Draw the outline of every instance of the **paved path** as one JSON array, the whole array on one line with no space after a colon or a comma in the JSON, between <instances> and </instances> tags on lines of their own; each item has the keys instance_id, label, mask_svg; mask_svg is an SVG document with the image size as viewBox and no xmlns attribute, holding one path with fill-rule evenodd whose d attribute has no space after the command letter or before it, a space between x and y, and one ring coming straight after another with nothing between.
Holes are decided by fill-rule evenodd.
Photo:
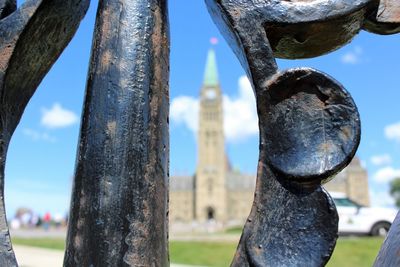
<instances>
[{"instance_id":1,"label":"paved path","mask_svg":"<svg viewBox=\"0 0 400 267\"><path fill-rule=\"evenodd\" d=\"M65 239L67 234L66 229L67 228L60 228L58 229L52 228L47 231L46 231L42 228L35 228L33 229L12 229L11 228L10 233L12 237L27 238L61 238Z\"/></svg>"},{"instance_id":2,"label":"paved path","mask_svg":"<svg viewBox=\"0 0 400 267\"><path fill-rule=\"evenodd\" d=\"M18 263L20 267L53 267L62 266L63 260L63 251L45 249L16 245L13 246L13 247L16 254Z\"/></svg>"},{"instance_id":3,"label":"paved path","mask_svg":"<svg viewBox=\"0 0 400 267\"><path fill-rule=\"evenodd\" d=\"M20 267L62 267L64 253L62 251L46 249L30 247L26 246L14 245L13 247L16 254L18 263L19 263ZM194 266L171 264L171 267L196 267ZM196 266L199 267L201 266Z\"/></svg>"}]
</instances>

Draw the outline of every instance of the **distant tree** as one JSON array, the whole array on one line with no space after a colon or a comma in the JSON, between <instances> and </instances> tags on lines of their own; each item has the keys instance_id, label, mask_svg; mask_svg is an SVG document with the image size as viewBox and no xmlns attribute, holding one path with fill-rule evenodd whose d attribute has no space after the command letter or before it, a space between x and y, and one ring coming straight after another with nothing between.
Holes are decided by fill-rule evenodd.
<instances>
[{"instance_id":1,"label":"distant tree","mask_svg":"<svg viewBox=\"0 0 400 267\"><path fill-rule=\"evenodd\" d=\"M390 186L390 192L391 196L395 199L395 202L396 206L400 208L400 177L398 177L391 181Z\"/></svg>"}]
</instances>

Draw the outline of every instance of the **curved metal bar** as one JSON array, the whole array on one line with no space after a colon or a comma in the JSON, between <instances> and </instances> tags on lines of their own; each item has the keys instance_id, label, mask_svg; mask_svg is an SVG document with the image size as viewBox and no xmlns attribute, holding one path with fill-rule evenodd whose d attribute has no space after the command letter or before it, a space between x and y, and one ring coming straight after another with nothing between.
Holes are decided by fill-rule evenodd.
<instances>
[{"instance_id":1,"label":"curved metal bar","mask_svg":"<svg viewBox=\"0 0 400 267\"><path fill-rule=\"evenodd\" d=\"M89 5L89 0L73 0L69 1L59 0L33 0L27 1L16 11L16 1L0 1L1 18L0 23L0 98L1 102L0 109L0 266L17 266L11 243L6 217L4 203L4 172L7 150L11 137L18 124L28 102L43 78L72 38L86 12Z\"/></svg>"},{"instance_id":2,"label":"curved metal bar","mask_svg":"<svg viewBox=\"0 0 400 267\"><path fill-rule=\"evenodd\" d=\"M0 0L0 19L2 19L14 12L17 9L17 5L16 0Z\"/></svg>"},{"instance_id":3,"label":"curved metal bar","mask_svg":"<svg viewBox=\"0 0 400 267\"><path fill-rule=\"evenodd\" d=\"M400 213L398 213L388 233L388 235L382 246L373 266L376 267L383 267L400 266L400 259L399 255L400 251Z\"/></svg>"},{"instance_id":4,"label":"curved metal bar","mask_svg":"<svg viewBox=\"0 0 400 267\"><path fill-rule=\"evenodd\" d=\"M168 249L167 209L168 197L168 155L169 151L168 112L169 36L168 31L167 0L101 0L99 4L96 23L91 61L88 78L73 191L64 266L169 266Z\"/></svg>"},{"instance_id":5,"label":"curved metal bar","mask_svg":"<svg viewBox=\"0 0 400 267\"><path fill-rule=\"evenodd\" d=\"M263 88L263 84L278 71L278 67L275 60L269 41L264 31L259 23L260 19L257 13L251 15L252 19L245 20L245 19L238 20L237 16L242 15L242 11L239 6L237 10L235 5L230 2L226 5L214 0L206 0L208 9L219 29L238 58L242 66L246 72L250 80L255 86L253 89Z\"/></svg>"},{"instance_id":6,"label":"curved metal bar","mask_svg":"<svg viewBox=\"0 0 400 267\"><path fill-rule=\"evenodd\" d=\"M241 14L235 18L239 20L245 17L259 15L263 20L263 22L292 23L298 23L329 20L351 14L361 9L374 2L376 0L293 0L289 1L285 0L237 0L233 1L225 0L215 0L206 2L209 3L214 2L219 5L223 6L228 10L235 10Z\"/></svg>"},{"instance_id":7,"label":"curved metal bar","mask_svg":"<svg viewBox=\"0 0 400 267\"><path fill-rule=\"evenodd\" d=\"M400 33L400 2L395 0L382 0L378 3L377 3L367 16L365 22L364 29L370 32L384 35ZM393 223L374 263L373 267L383 267L400 266L400 260L399 256L400 250L400 214L399 212Z\"/></svg>"},{"instance_id":8,"label":"curved metal bar","mask_svg":"<svg viewBox=\"0 0 400 267\"><path fill-rule=\"evenodd\" d=\"M363 25L366 12L374 5L375 0L300 0L288 1L280 0L266 1L244 0L229 1L227 0L206 0L210 10L215 18L222 17L224 22L219 25L224 24L235 30L235 34L245 33L242 28L246 28L246 24L250 24L249 31L253 26L266 33L275 57L282 58L306 58L319 56L328 53L341 47L351 41L354 36L359 32ZM261 42L257 45L261 46ZM234 46L233 50L237 50ZM246 36L249 38L250 34Z\"/></svg>"},{"instance_id":9,"label":"curved metal bar","mask_svg":"<svg viewBox=\"0 0 400 267\"><path fill-rule=\"evenodd\" d=\"M336 243L338 217L334 203L328 194L320 187L309 194L296 192L284 186L279 182L279 178L265 162L265 152L261 152L258 169L256 192L253 207L244 228L235 256L231 265L236 267L255 266L324 266L328 261Z\"/></svg>"},{"instance_id":10,"label":"curved metal bar","mask_svg":"<svg viewBox=\"0 0 400 267\"><path fill-rule=\"evenodd\" d=\"M319 38L311 38L310 43L305 45L289 43L281 48L273 46L274 38L295 37L299 30L307 24L297 24L289 20L292 31L285 32L278 28L275 35L265 22L276 27L290 15L274 22L273 18L283 12L274 10L272 3L268 10L273 14L269 18L263 9L267 4L254 5L254 1L220 1L206 0L211 14L232 47L252 81L256 97L260 131L260 152L255 197L251 213L245 226L232 266L323 266L328 261L336 243L338 218L333 201L321 186L350 162L356 151L360 140L360 121L358 112L354 102L348 92L336 81L327 75L312 69L304 68L278 72L274 57L277 53L289 58L297 58L304 48L306 54L313 43L318 43ZM315 53L322 54L345 44L356 34L361 27L366 6L362 5L360 10L350 9L355 13L340 18L336 21L320 22L322 26L333 31L345 31L345 38L332 40L321 44L322 49ZM340 1L294 1L293 5L298 5L299 9L311 3L321 2L335 4ZM320 35L320 31L315 30L315 34ZM298 38L304 37L301 31ZM287 1L272 1L275 3ZM349 23L356 28L349 27Z\"/></svg>"},{"instance_id":11,"label":"curved metal bar","mask_svg":"<svg viewBox=\"0 0 400 267\"><path fill-rule=\"evenodd\" d=\"M363 28L367 31L378 34L384 35L395 34L400 32L400 3L396 0L382 0L376 2L370 9L366 16L366 19Z\"/></svg>"},{"instance_id":12,"label":"curved metal bar","mask_svg":"<svg viewBox=\"0 0 400 267\"><path fill-rule=\"evenodd\" d=\"M328 180L347 165L354 155L360 140L360 121L356 106L350 96L336 81L324 74L311 69L303 68L279 73L272 77L263 92L257 96L258 113L260 121L260 153L255 198L252 210L244 229L232 266L324 266L328 261L336 243L338 217L332 200L320 185Z\"/></svg>"}]
</instances>

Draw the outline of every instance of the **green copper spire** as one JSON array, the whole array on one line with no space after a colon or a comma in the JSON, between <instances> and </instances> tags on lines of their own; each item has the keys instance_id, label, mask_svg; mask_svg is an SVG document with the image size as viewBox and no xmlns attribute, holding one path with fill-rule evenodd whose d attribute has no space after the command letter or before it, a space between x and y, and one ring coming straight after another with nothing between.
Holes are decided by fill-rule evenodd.
<instances>
[{"instance_id":1,"label":"green copper spire","mask_svg":"<svg viewBox=\"0 0 400 267\"><path fill-rule=\"evenodd\" d=\"M216 59L215 51L211 48L208 52L206 67L204 77L204 83L203 81L204 86L209 87L219 86L218 73Z\"/></svg>"}]
</instances>

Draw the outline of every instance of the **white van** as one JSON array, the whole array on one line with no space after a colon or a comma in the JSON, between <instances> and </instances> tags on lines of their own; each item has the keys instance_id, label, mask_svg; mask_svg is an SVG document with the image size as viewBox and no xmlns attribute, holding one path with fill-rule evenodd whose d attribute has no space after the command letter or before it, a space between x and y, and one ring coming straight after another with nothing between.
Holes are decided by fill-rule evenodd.
<instances>
[{"instance_id":1,"label":"white van","mask_svg":"<svg viewBox=\"0 0 400 267\"><path fill-rule=\"evenodd\" d=\"M398 210L390 208L365 207L349 199L344 193L330 193L330 194L334 200L339 216L339 234L368 234L374 236L386 236L387 233L391 225L397 214Z\"/></svg>"}]
</instances>

